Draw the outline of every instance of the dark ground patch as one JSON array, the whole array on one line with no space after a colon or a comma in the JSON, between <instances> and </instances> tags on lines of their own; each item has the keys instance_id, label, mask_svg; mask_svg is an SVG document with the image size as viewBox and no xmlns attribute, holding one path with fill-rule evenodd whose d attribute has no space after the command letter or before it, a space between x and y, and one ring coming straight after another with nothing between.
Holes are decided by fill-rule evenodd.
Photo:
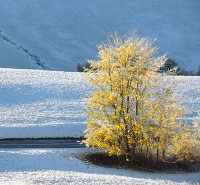
<instances>
[{"instance_id":1,"label":"dark ground patch","mask_svg":"<svg viewBox=\"0 0 200 185\"><path fill-rule=\"evenodd\" d=\"M118 157L116 156L109 156L108 154L101 152L94 152L92 153L88 153L83 156L82 159L83 160L92 164L104 167L110 168L125 169L142 171L155 172L168 173L195 172L200 171L200 161L188 162L190 161L174 162L176 163L170 162L166 162L158 161L158 162L154 160L146 158L143 156L135 156L134 160L127 162L125 156Z\"/></svg>"}]
</instances>

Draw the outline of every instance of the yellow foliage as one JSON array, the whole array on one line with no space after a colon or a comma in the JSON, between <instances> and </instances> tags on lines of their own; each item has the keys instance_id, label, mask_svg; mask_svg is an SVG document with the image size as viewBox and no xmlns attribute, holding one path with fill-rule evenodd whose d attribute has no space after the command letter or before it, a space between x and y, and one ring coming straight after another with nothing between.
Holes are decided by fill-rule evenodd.
<instances>
[{"instance_id":1,"label":"yellow foliage","mask_svg":"<svg viewBox=\"0 0 200 185\"><path fill-rule=\"evenodd\" d=\"M142 152L147 151L152 153L150 155L159 157L158 153L161 149L163 154L163 160L165 153L169 155L173 153L177 158L183 148L184 158L191 159L191 150L186 141L194 142L187 137L184 137L182 133L177 136L177 130L181 130L181 122L176 119L182 117L184 113L183 109L177 104L176 99L173 95L173 87L169 87L163 88L158 84L160 75L157 72L161 63L166 60L165 55L160 57L154 57L157 47L152 47L152 42L145 38L140 38L136 35L121 38L115 34L107 43L98 46L99 54L99 61L89 61L91 68L86 75L86 79L97 89L87 101L87 110L88 118L85 138L85 142L87 146L97 147L105 149L111 155L126 155L128 161L137 151ZM182 148L174 149L180 139L182 143Z\"/></svg>"}]
</instances>

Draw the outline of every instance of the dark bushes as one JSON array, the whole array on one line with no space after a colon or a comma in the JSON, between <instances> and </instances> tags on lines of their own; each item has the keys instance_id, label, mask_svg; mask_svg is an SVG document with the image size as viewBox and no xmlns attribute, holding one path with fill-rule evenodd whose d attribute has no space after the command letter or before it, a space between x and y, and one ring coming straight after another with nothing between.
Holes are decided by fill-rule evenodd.
<instances>
[{"instance_id":1,"label":"dark bushes","mask_svg":"<svg viewBox=\"0 0 200 185\"><path fill-rule=\"evenodd\" d=\"M173 59L169 58L165 61L165 62L162 67L161 66L158 72L163 73L167 73L168 75L183 76L196 76L200 75L200 67L199 70L196 74L192 71L188 71L178 66L177 61L176 63Z\"/></svg>"}]
</instances>

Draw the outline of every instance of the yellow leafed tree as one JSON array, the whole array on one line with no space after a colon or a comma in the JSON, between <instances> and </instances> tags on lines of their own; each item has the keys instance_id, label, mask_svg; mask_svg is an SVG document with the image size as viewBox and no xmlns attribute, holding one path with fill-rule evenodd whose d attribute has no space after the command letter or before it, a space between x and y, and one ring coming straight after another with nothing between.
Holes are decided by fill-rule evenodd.
<instances>
[{"instance_id":1,"label":"yellow leafed tree","mask_svg":"<svg viewBox=\"0 0 200 185\"><path fill-rule=\"evenodd\" d=\"M87 146L97 147L105 149L111 155L125 155L128 162L138 153L154 156L158 158L162 150L163 161L170 145L171 147L172 136L177 128L181 126L181 122L177 122L177 117L182 116L183 112L173 99L168 98L171 96L168 89L164 90L158 88L157 82L159 78L159 74L157 72L166 59L165 55L156 58L157 47L152 47L153 41L146 38L140 38L134 33L128 37L124 36L123 39L116 34L108 39L108 41L98 46L99 54L99 61L89 61L91 69L87 69L86 77L95 88L97 90L92 94L91 98L87 99L87 112L88 116L87 127L85 131L85 142Z\"/></svg>"}]
</instances>

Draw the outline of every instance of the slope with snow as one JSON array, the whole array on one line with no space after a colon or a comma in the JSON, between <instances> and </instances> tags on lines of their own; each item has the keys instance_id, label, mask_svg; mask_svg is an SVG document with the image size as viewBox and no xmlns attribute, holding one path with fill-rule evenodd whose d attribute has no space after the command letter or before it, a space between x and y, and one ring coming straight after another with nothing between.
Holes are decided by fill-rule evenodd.
<instances>
[{"instance_id":1,"label":"slope with snow","mask_svg":"<svg viewBox=\"0 0 200 185\"><path fill-rule=\"evenodd\" d=\"M0 138L11 138L34 137L79 137L84 135L83 131L85 130L86 126L85 122L86 120L84 98L88 98L94 89L88 83L84 81L83 73L73 72L43 71L45 70L32 70L0 69ZM200 77L164 77L162 84L177 83L177 87L176 89L177 93L181 95L179 101L186 106L192 113L186 116L189 121L193 120L199 111L200 105Z\"/></svg>"},{"instance_id":2,"label":"slope with snow","mask_svg":"<svg viewBox=\"0 0 200 185\"><path fill-rule=\"evenodd\" d=\"M28 69L39 68L39 66L32 61L29 57L24 55L17 47L16 49L16 45L11 45L10 43L6 42L0 38L0 66L6 68L10 68L8 67L15 68Z\"/></svg>"},{"instance_id":3,"label":"slope with snow","mask_svg":"<svg viewBox=\"0 0 200 185\"><path fill-rule=\"evenodd\" d=\"M130 29L135 28L142 37L157 38L156 46L160 47L160 54L168 53L168 57L175 59L184 69L197 71L198 65L200 65L200 0L170 0L153 0L149 1L145 0L117 0L100 0L89 0L85 1L79 0L20 0L16 1L12 0L0 0L0 43L3 43L0 47L0 67L43 69L75 71L77 63L85 63L86 59L96 58L97 54L96 44L106 39L107 35L116 31L121 34L127 34Z\"/></svg>"},{"instance_id":4,"label":"slope with snow","mask_svg":"<svg viewBox=\"0 0 200 185\"><path fill-rule=\"evenodd\" d=\"M83 77L80 73L72 72L65 72L41 71L25 70L20 70L0 69L0 138L11 137L59 137L59 136L63 137L68 136L79 137L83 135L83 131L85 128L85 113L84 108L85 104L82 99L87 97L87 93L91 92L91 88L87 83L83 81Z\"/></svg>"},{"instance_id":5,"label":"slope with snow","mask_svg":"<svg viewBox=\"0 0 200 185\"><path fill-rule=\"evenodd\" d=\"M163 185L180 184L184 185L189 184L198 184L200 181L200 172L192 173L183 173L171 174L153 173L138 171L132 171L121 169L112 169L95 166L89 163L85 163L77 159L77 156L79 156L86 152L91 152L91 150L85 149L35 149L31 150L25 149L12 149L7 150L1 149L0 152L0 185L40 184L40 185L45 184L61 184L65 185L72 184L76 185L79 184L81 185L86 184L117 184L121 185L126 184L134 184Z\"/></svg>"}]
</instances>

